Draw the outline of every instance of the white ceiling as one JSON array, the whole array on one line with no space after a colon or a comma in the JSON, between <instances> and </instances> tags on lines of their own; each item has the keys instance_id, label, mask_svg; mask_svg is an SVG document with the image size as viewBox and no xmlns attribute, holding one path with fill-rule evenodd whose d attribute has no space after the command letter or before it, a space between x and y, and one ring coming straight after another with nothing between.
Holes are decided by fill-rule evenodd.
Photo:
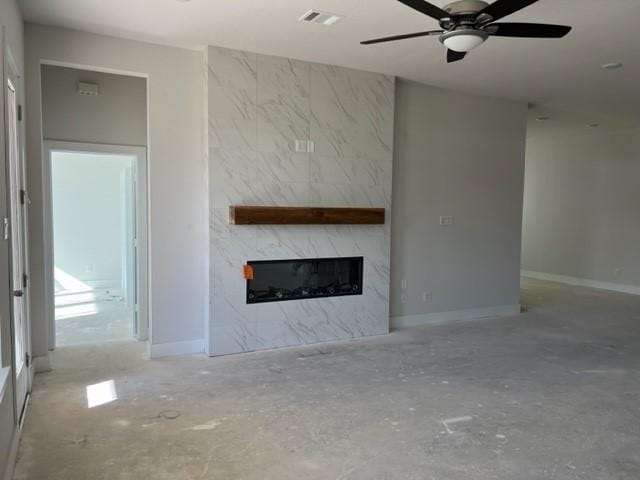
<instances>
[{"instance_id":1,"label":"white ceiling","mask_svg":"<svg viewBox=\"0 0 640 480\"><path fill-rule=\"evenodd\" d=\"M640 44L634 36L639 27L640 0L543 0L503 20L566 24L575 27L568 36L559 40L492 38L461 62L449 65L445 61L445 51L436 36L362 47L359 42L365 39L437 28L437 22L393 0L192 0L188 2L171 0L19 0L27 21L190 48L214 45L338 65L390 74L450 89L523 100L536 104L532 116L549 108L582 113L577 121L606 123L610 119L633 125L640 124ZM332 27L298 22L298 18L311 7L343 15L344 19ZM606 72L599 66L609 62L624 62L624 69ZM448 0L432 0L438 6L444 6Z\"/></svg>"}]
</instances>

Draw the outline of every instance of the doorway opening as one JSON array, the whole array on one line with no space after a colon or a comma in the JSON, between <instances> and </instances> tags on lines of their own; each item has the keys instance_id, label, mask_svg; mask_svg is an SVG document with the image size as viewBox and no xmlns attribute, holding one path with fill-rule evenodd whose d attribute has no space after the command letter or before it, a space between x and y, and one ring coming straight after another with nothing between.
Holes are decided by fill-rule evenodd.
<instances>
[{"instance_id":1,"label":"doorway opening","mask_svg":"<svg viewBox=\"0 0 640 480\"><path fill-rule=\"evenodd\" d=\"M51 180L51 209L53 256L53 298L54 302L53 327L55 345L60 346L137 338L146 339L146 322L141 321L138 288L139 235L136 228L141 216L137 198L140 164L145 156L144 148L105 146L99 149L94 145L74 145L53 142L47 144L50 162Z\"/></svg>"},{"instance_id":2,"label":"doorway opening","mask_svg":"<svg viewBox=\"0 0 640 480\"><path fill-rule=\"evenodd\" d=\"M48 345L50 350L63 346L129 340L147 340L149 336L147 234L147 89L145 77L43 62L41 66L42 105L43 173L45 314L48 322Z\"/></svg>"}]
</instances>

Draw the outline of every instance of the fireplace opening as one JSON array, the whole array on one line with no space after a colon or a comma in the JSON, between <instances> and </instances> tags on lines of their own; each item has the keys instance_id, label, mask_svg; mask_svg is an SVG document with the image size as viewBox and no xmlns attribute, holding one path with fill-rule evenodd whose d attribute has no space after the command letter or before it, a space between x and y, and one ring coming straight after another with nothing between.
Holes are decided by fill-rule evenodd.
<instances>
[{"instance_id":1,"label":"fireplace opening","mask_svg":"<svg viewBox=\"0 0 640 480\"><path fill-rule=\"evenodd\" d=\"M282 260L250 261L246 263L253 268L253 278L247 281L247 303L255 303L350 295L362 295L363 263L363 257L339 257L337 258L326 258Z\"/></svg>"}]
</instances>

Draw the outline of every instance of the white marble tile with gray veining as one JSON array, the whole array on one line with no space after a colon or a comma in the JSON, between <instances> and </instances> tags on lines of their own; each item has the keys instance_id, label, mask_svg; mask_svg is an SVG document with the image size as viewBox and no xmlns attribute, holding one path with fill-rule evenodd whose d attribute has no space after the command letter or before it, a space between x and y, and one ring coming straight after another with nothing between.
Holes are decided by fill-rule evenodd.
<instances>
[{"instance_id":1,"label":"white marble tile with gray veining","mask_svg":"<svg viewBox=\"0 0 640 480\"><path fill-rule=\"evenodd\" d=\"M258 118L258 150L265 152L293 152L296 139L305 140L309 138L310 107L309 91L310 85L310 67L308 63L289 59L258 55L258 77L257 96Z\"/></svg>"},{"instance_id":2,"label":"white marble tile with gray veining","mask_svg":"<svg viewBox=\"0 0 640 480\"><path fill-rule=\"evenodd\" d=\"M392 162L390 157L386 159L361 157L342 157L330 155L315 154L310 156L310 181L314 183L337 184L347 185L351 184L372 185L384 185L390 182L391 176Z\"/></svg>"},{"instance_id":3,"label":"white marble tile with gray veining","mask_svg":"<svg viewBox=\"0 0 640 480\"><path fill-rule=\"evenodd\" d=\"M276 153L270 152L261 152L257 154L257 162L253 173L256 180L261 182L296 183L307 183L309 180L309 167L310 159L308 154L285 152Z\"/></svg>"},{"instance_id":4,"label":"white marble tile with gray veining","mask_svg":"<svg viewBox=\"0 0 640 480\"><path fill-rule=\"evenodd\" d=\"M209 75L208 87L209 131L209 146L214 147L239 147L255 149L257 145L257 100L256 96L257 82L257 59L255 54L214 47L209 47L208 69Z\"/></svg>"},{"instance_id":5,"label":"white marble tile with gray veining","mask_svg":"<svg viewBox=\"0 0 640 480\"><path fill-rule=\"evenodd\" d=\"M310 249L310 241L308 229L304 226L292 225L286 225L276 226L264 225L257 227L257 235L256 260L308 258Z\"/></svg>"},{"instance_id":6,"label":"white marble tile with gray veining","mask_svg":"<svg viewBox=\"0 0 640 480\"><path fill-rule=\"evenodd\" d=\"M214 326L211 330L211 339L212 353L215 355L223 355L253 351L259 348L258 338L259 339L257 328L255 324L246 324L239 323L230 327L218 327Z\"/></svg>"},{"instance_id":7,"label":"white marble tile with gray veining","mask_svg":"<svg viewBox=\"0 0 640 480\"><path fill-rule=\"evenodd\" d=\"M214 184L214 182L221 182L232 183L238 180L247 180L253 178L257 161L257 155L255 151L249 149L229 148L218 148L214 147L209 149L209 176L210 184Z\"/></svg>"},{"instance_id":8,"label":"white marble tile with gray veining","mask_svg":"<svg viewBox=\"0 0 640 480\"><path fill-rule=\"evenodd\" d=\"M236 226L228 224L228 206L234 204L288 206L391 207L391 197L394 82L392 77L358 71L224 49L210 48L208 66L210 151L210 234L211 346L215 355L379 334L388 329L389 251L389 218L384 226ZM246 282L242 274L242 265L249 260L325 257L364 256L364 284L361 295L246 305ZM293 146L295 139L315 141L315 153L295 154Z\"/></svg>"},{"instance_id":9,"label":"white marble tile with gray veining","mask_svg":"<svg viewBox=\"0 0 640 480\"><path fill-rule=\"evenodd\" d=\"M357 246L350 235L351 229L349 225L317 225L308 227L310 231L309 238L309 242L310 254L314 257L320 258L348 256L358 256L358 251Z\"/></svg>"},{"instance_id":10,"label":"white marble tile with gray veining","mask_svg":"<svg viewBox=\"0 0 640 480\"><path fill-rule=\"evenodd\" d=\"M256 120L257 59L256 54L215 47L209 47L208 72L209 72L208 89L209 110L214 113L213 118L219 122L229 119L235 119Z\"/></svg>"},{"instance_id":11,"label":"white marble tile with gray veining","mask_svg":"<svg viewBox=\"0 0 640 480\"><path fill-rule=\"evenodd\" d=\"M279 206L309 206L310 202L309 190L309 186L308 182L299 182L281 183L274 181L263 181L261 182L254 182L252 196L252 205Z\"/></svg>"},{"instance_id":12,"label":"white marble tile with gray veining","mask_svg":"<svg viewBox=\"0 0 640 480\"><path fill-rule=\"evenodd\" d=\"M313 111L310 127L310 134L315 146L315 153L321 155L332 156L342 158L356 157L360 155L363 149L359 147L360 140L363 136L358 126L356 125L341 127L334 125L321 126L319 120Z\"/></svg>"},{"instance_id":13,"label":"white marble tile with gray veining","mask_svg":"<svg viewBox=\"0 0 640 480\"><path fill-rule=\"evenodd\" d=\"M358 124L358 109L357 90L353 82L349 69L338 67L316 64L311 64L311 111L316 123L319 128L330 128L341 129L356 128Z\"/></svg>"},{"instance_id":14,"label":"white marble tile with gray veining","mask_svg":"<svg viewBox=\"0 0 640 480\"><path fill-rule=\"evenodd\" d=\"M311 183L310 188L310 201L314 206L325 207L332 207L389 208L391 200L389 192L379 186L375 186L356 184Z\"/></svg>"},{"instance_id":15,"label":"white marble tile with gray veining","mask_svg":"<svg viewBox=\"0 0 640 480\"><path fill-rule=\"evenodd\" d=\"M363 137L358 143L362 150L363 155L376 158L390 158L393 153L393 130L394 98L395 90L393 77L363 72L359 72L359 79L356 83L359 94L358 99L359 121L360 131Z\"/></svg>"},{"instance_id":16,"label":"white marble tile with gray veining","mask_svg":"<svg viewBox=\"0 0 640 480\"><path fill-rule=\"evenodd\" d=\"M256 311L252 304L247 305L244 301L240 302L236 298L226 295L218 302L216 302L211 306L214 317L220 319L219 326L227 328L239 325L249 325L255 323L256 317L255 319Z\"/></svg>"}]
</instances>

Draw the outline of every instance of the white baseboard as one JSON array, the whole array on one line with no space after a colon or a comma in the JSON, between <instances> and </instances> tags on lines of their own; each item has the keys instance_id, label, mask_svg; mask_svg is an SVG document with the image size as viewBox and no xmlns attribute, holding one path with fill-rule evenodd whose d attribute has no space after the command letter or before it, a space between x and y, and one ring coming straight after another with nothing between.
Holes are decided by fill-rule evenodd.
<instances>
[{"instance_id":1,"label":"white baseboard","mask_svg":"<svg viewBox=\"0 0 640 480\"><path fill-rule=\"evenodd\" d=\"M185 341L159 344L151 344L149 348L149 356L152 358L200 353L204 353L204 340L200 339L200 340Z\"/></svg>"},{"instance_id":2,"label":"white baseboard","mask_svg":"<svg viewBox=\"0 0 640 480\"><path fill-rule=\"evenodd\" d=\"M535 279L588 287L613 291L631 294L640 295L640 287L637 286L613 283L561 275L538 272L533 271L521 270L521 276Z\"/></svg>"},{"instance_id":3,"label":"white baseboard","mask_svg":"<svg viewBox=\"0 0 640 480\"><path fill-rule=\"evenodd\" d=\"M461 310L422 314L391 317L391 327L398 328L412 327L424 325L435 325L464 320L471 320L490 317L518 315L521 311L521 307L518 303L514 305L508 305L489 307L467 309Z\"/></svg>"},{"instance_id":4,"label":"white baseboard","mask_svg":"<svg viewBox=\"0 0 640 480\"><path fill-rule=\"evenodd\" d=\"M34 371L36 373L48 372L52 370L49 353L47 351L47 354L42 356L37 356L32 358Z\"/></svg>"},{"instance_id":5,"label":"white baseboard","mask_svg":"<svg viewBox=\"0 0 640 480\"><path fill-rule=\"evenodd\" d=\"M6 466L3 478L5 480L12 480L13 478L16 463L19 444L20 434L20 429L18 428L14 430L14 433L10 448Z\"/></svg>"},{"instance_id":6,"label":"white baseboard","mask_svg":"<svg viewBox=\"0 0 640 480\"><path fill-rule=\"evenodd\" d=\"M23 415L20 424L14 429L14 433L7 458L7 464L5 470L3 480L12 480L14 475L21 434L27 414L31 398L31 394L28 394L25 400L25 404L23 408Z\"/></svg>"},{"instance_id":7,"label":"white baseboard","mask_svg":"<svg viewBox=\"0 0 640 480\"><path fill-rule=\"evenodd\" d=\"M97 279L95 280L85 281L84 283L95 289L106 289L111 290L115 292L123 290L120 285L121 281L118 279Z\"/></svg>"}]
</instances>

